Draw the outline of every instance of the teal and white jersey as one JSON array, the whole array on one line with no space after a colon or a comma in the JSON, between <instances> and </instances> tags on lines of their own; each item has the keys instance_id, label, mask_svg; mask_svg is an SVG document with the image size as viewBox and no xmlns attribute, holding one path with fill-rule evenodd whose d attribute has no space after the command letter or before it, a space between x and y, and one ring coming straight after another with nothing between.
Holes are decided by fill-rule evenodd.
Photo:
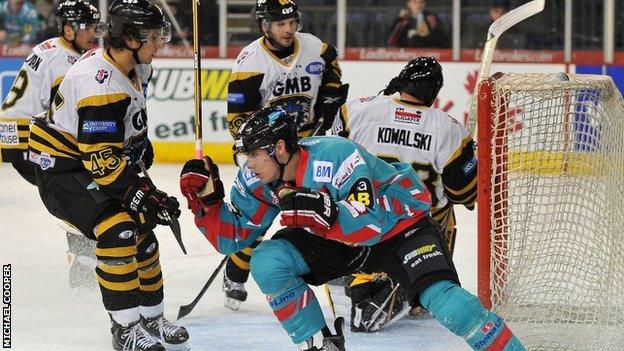
<instances>
[{"instance_id":1,"label":"teal and white jersey","mask_svg":"<svg viewBox=\"0 0 624 351\"><path fill-rule=\"evenodd\" d=\"M357 144L344 138L323 136L306 138L299 141L300 151L300 160L294 187L304 187L330 194L338 206L338 218L328 231L320 233L311 232L324 238L356 246L370 246L393 237L429 213L431 206L431 196L412 167L405 163L388 163L376 157ZM266 232L280 211L278 197L268 185L264 184L248 169L242 169L238 174L231 191L231 204L221 203L213 205L204 213L199 212L195 219L196 224L216 249L223 253L235 252L246 247L258 237Z\"/></svg>"}]
</instances>

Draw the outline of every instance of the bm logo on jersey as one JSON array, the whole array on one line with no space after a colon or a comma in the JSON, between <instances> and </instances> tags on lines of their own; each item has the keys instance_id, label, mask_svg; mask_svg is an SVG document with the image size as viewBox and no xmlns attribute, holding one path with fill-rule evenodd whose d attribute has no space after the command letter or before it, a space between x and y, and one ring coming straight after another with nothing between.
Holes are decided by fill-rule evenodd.
<instances>
[{"instance_id":1,"label":"bm logo on jersey","mask_svg":"<svg viewBox=\"0 0 624 351\"><path fill-rule=\"evenodd\" d=\"M333 174L333 166L332 162L324 161L314 161L313 164L313 180L317 182L327 182L327 183L331 182Z\"/></svg>"}]
</instances>

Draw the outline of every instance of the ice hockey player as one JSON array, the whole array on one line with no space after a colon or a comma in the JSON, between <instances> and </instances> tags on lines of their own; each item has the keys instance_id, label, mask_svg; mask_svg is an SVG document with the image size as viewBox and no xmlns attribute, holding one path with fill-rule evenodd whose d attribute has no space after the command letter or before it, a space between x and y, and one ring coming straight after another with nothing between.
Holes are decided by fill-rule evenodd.
<instances>
[{"instance_id":1,"label":"ice hockey player","mask_svg":"<svg viewBox=\"0 0 624 351\"><path fill-rule=\"evenodd\" d=\"M337 60L337 52L335 47L308 33L301 33L301 24L298 6L292 0L257 0L255 11L258 27L262 36L244 48L239 54L232 72L228 88L228 126L234 138L241 124L251 112L267 106L281 106L296 120L300 136L304 137L314 134L323 134L330 127L339 108L346 100L349 85L341 83L341 69ZM225 305L236 310L247 295L244 285L249 275L249 262L252 250L263 240L261 236L251 246L229 257L225 270L223 288L226 295Z\"/></svg>"},{"instance_id":2,"label":"ice hockey player","mask_svg":"<svg viewBox=\"0 0 624 351\"><path fill-rule=\"evenodd\" d=\"M231 203L223 202L224 192L217 167L208 156L201 160L190 160L183 167L180 182L181 190L195 216L195 224L219 252L229 253L246 246L268 230L274 218L281 214L280 222L284 227L269 240L262 242L255 250L251 260L251 273L286 332L301 350L346 350L339 320L333 336L327 327L317 299L307 284L318 285L335 278L361 271L382 271L403 285L411 302L419 301L442 325L463 338L474 350L524 350L523 346L497 314L486 309L477 298L459 286L457 274L438 226L430 218L431 196L413 168L407 163L387 163L366 151L363 147L348 139L328 136L310 137L299 140L295 123L282 108L265 108L251 115L240 128L235 145L247 158L237 176L230 194Z\"/></svg>"},{"instance_id":3,"label":"ice hockey player","mask_svg":"<svg viewBox=\"0 0 624 351\"><path fill-rule=\"evenodd\" d=\"M165 225L180 214L178 201L157 188L148 178L139 176L135 166L144 156L147 140L146 90L151 71L151 61L170 39L171 30L160 9L147 0L115 0L108 10L108 26L103 48L90 50L68 70L54 98L48 120L37 119L32 126L29 141L29 159L36 164L36 177L42 201L51 214L73 225L89 238L96 241L97 275L104 306L111 318L113 349L126 351L188 350L188 333L184 328L169 321L163 316L163 281L159 258L159 244L152 230L157 225Z\"/></svg>"},{"instance_id":4,"label":"ice hockey player","mask_svg":"<svg viewBox=\"0 0 624 351\"><path fill-rule=\"evenodd\" d=\"M410 61L397 76L391 80L381 96L364 97L352 100L341 108L339 118L335 119L331 133L347 137L366 147L368 151L389 162L401 161L410 164L416 171L432 196L431 216L441 227L449 252L452 257L456 234L453 204L461 204L472 210L476 196L476 161L472 136L462 124L441 110L431 107L443 85L442 67L434 57L419 57ZM351 297L351 331L377 331L386 323L396 320L411 307L400 303L404 301L401 288L384 274L360 274L349 280L351 286L346 288L346 295Z\"/></svg>"},{"instance_id":5,"label":"ice hockey player","mask_svg":"<svg viewBox=\"0 0 624 351\"><path fill-rule=\"evenodd\" d=\"M64 0L59 3L56 12L59 31L59 36L45 41L36 46L25 60L0 110L0 126L5 134L0 142L0 159L4 162L10 162L20 175L31 184L36 184L34 166L27 160L27 150L29 130L29 124L31 117L49 109L51 100L66 72L80 57L83 53L97 46L97 40L105 26L100 21L100 13L96 7L83 0ZM69 248L68 257L70 264L69 281L70 287L92 286L96 284L93 270L95 266L94 254L95 244L79 235L73 234L73 230L66 233Z\"/></svg>"}]
</instances>

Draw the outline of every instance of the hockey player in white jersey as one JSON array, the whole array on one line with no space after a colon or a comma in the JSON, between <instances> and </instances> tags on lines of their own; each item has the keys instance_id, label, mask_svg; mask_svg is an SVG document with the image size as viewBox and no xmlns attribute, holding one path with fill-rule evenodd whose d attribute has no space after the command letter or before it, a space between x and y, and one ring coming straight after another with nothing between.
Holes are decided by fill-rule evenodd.
<instances>
[{"instance_id":1,"label":"hockey player in white jersey","mask_svg":"<svg viewBox=\"0 0 624 351\"><path fill-rule=\"evenodd\" d=\"M66 72L80 57L84 52L97 46L97 35L103 28L100 22L100 14L96 7L82 0L66 0L59 3L56 13L59 24L59 36L45 41L34 47L23 63L9 92L0 109L0 125L3 131L3 137L0 141L0 159L4 162L10 162L20 175L31 184L35 184L34 171L32 164L27 160L27 146L29 131L28 125L31 117L49 109L50 102Z\"/></svg>"},{"instance_id":2,"label":"hockey player in white jersey","mask_svg":"<svg viewBox=\"0 0 624 351\"><path fill-rule=\"evenodd\" d=\"M292 0L258 0L255 11L259 29L262 36L245 47L238 55L231 76L228 88L228 126L231 134L235 136L241 124L249 114L261 108L272 106L279 106L286 110L295 120L301 137L322 134L329 128L339 108L346 100L349 84L342 84L341 79L342 74L335 47L308 33L301 33L301 24L298 6ZM243 284L247 281L249 274L249 262L252 249L262 241L262 236L249 247L231 255L226 265L223 284L227 306L233 309L238 309L240 302L245 300L247 295Z\"/></svg>"},{"instance_id":3,"label":"hockey player in white jersey","mask_svg":"<svg viewBox=\"0 0 624 351\"><path fill-rule=\"evenodd\" d=\"M368 151L389 162L399 161L411 164L432 195L432 217L442 228L449 252L453 253L456 231L453 204L461 204L472 210L476 196L476 162L473 139L467 129L459 122L444 112L431 107L443 83L442 66L432 57L419 57L409 62L397 77L393 78L381 96L366 97L352 100L343 106L332 127L332 133L347 137L366 147ZM350 286L346 290L351 299L351 330L367 332L379 330L387 323L401 317L408 311L410 306L404 304L400 288L383 274L361 274L346 280Z\"/></svg>"},{"instance_id":4,"label":"hockey player in white jersey","mask_svg":"<svg viewBox=\"0 0 624 351\"><path fill-rule=\"evenodd\" d=\"M33 165L27 159L27 144L29 132L29 124L31 117L49 109L51 100L58 88L66 72L80 57L84 52L97 46L97 40L104 28L104 23L100 23L100 13L96 7L83 0L65 0L59 3L56 12L59 32L59 36L45 41L36 46L26 58L0 111L0 128L9 132L0 144L0 159L5 162L11 162L13 166L22 177L32 184L36 183ZM96 285L94 274L95 263L94 254L95 245L80 235L74 234L75 230L68 227L66 237L68 242L69 280L70 287L92 287Z\"/></svg>"},{"instance_id":5,"label":"hockey player in white jersey","mask_svg":"<svg viewBox=\"0 0 624 351\"><path fill-rule=\"evenodd\" d=\"M169 225L173 216L178 217L180 213L178 201L157 188L149 178L139 176L136 165L143 161L148 144L147 135L146 90L151 72L151 61L171 38L171 30L160 9L147 0L116 0L110 5L107 32L104 38L104 48L90 50L68 70L54 98L48 120L36 119L32 126L29 141L29 159L36 164L35 171L41 199L50 213L77 228L87 237L96 241L97 277L104 306L111 318L113 349L136 351L188 350L186 329L164 318L163 280L159 258L159 245L153 230L157 225Z\"/></svg>"}]
</instances>

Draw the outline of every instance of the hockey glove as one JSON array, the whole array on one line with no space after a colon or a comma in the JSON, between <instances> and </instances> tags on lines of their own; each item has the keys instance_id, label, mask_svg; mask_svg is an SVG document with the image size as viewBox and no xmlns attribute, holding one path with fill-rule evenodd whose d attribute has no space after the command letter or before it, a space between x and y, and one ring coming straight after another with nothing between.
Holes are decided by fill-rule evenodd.
<instances>
[{"instance_id":1,"label":"hockey glove","mask_svg":"<svg viewBox=\"0 0 624 351\"><path fill-rule=\"evenodd\" d=\"M280 224L289 227L307 227L316 233L321 233L329 230L332 225L336 220L338 215L338 207L332 198L330 194L313 190L308 188L292 188L286 187L280 190L278 194L282 211Z\"/></svg>"},{"instance_id":2,"label":"hockey glove","mask_svg":"<svg viewBox=\"0 0 624 351\"><path fill-rule=\"evenodd\" d=\"M224 189L222 181L220 179L218 166L213 162L209 156L205 156L202 160L188 160L183 167L180 177L180 188L182 193L186 198L188 202L188 208L192 210L195 215L203 205L212 205L218 203L224 199Z\"/></svg>"},{"instance_id":3,"label":"hockey glove","mask_svg":"<svg viewBox=\"0 0 624 351\"><path fill-rule=\"evenodd\" d=\"M169 225L171 215L177 218L180 216L179 203L175 197L169 196L164 192L157 189L153 183L147 178L139 178L139 180L128 189L123 200L123 206L133 219L138 225L154 223L162 225Z\"/></svg>"},{"instance_id":4,"label":"hockey glove","mask_svg":"<svg viewBox=\"0 0 624 351\"><path fill-rule=\"evenodd\" d=\"M149 169L153 163L154 154L152 145L149 139L146 138L136 143L130 148L124 149L123 153L125 158L128 163L136 173L142 172L139 162L143 162L146 170L150 170Z\"/></svg>"},{"instance_id":5,"label":"hockey glove","mask_svg":"<svg viewBox=\"0 0 624 351\"><path fill-rule=\"evenodd\" d=\"M338 87L329 87L323 86L319 88L317 100L314 107L314 119L318 126L320 123L320 129L315 134L317 135L322 134L332 126L334 119L340 108L346 101L349 87L349 84L345 84Z\"/></svg>"}]
</instances>

